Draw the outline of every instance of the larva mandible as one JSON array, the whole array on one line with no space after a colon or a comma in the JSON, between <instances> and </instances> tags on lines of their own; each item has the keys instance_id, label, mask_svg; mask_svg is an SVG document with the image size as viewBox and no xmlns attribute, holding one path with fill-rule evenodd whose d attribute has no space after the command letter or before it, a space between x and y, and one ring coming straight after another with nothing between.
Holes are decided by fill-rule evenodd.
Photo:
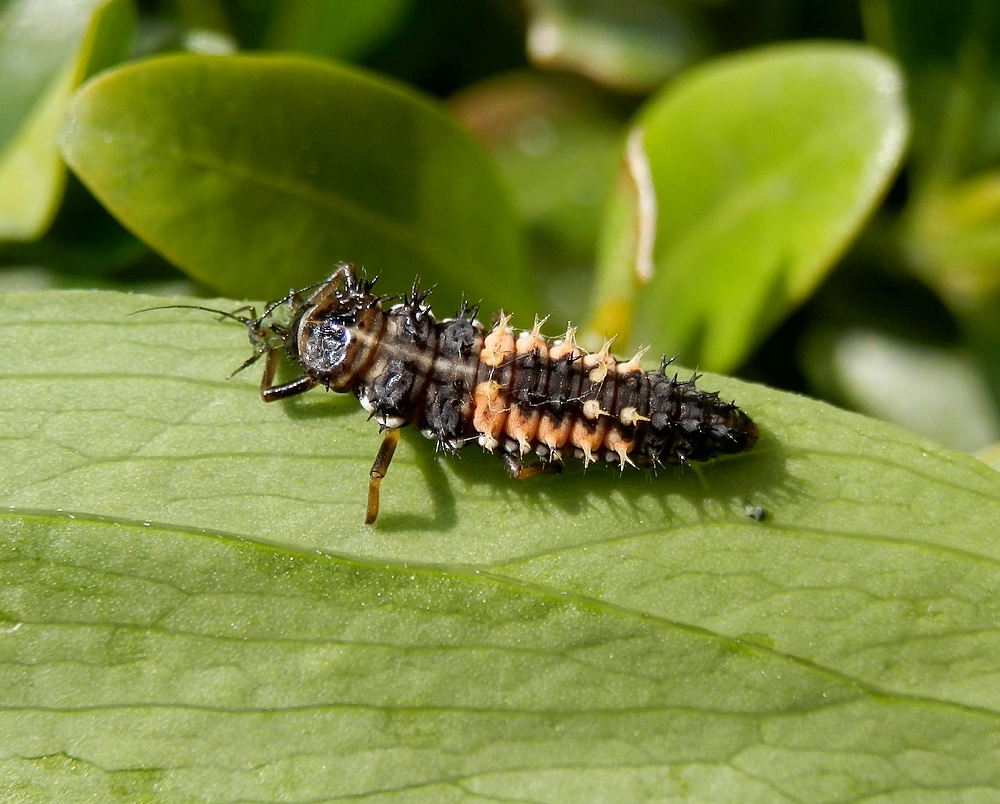
<instances>
[{"instance_id":1,"label":"larva mandible","mask_svg":"<svg viewBox=\"0 0 1000 804\"><path fill-rule=\"evenodd\" d=\"M245 325L255 352L237 371L265 358L260 394L265 403L301 394L318 385L336 392L352 392L386 434L370 473L366 525L376 521L381 486L403 426L413 424L440 449L450 452L474 442L499 455L511 477L518 479L560 470L560 461L569 454L587 465L602 458L621 467L701 461L750 449L758 438L755 424L740 408L696 387L697 374L684 382L667 375L665 358L657 371L643 371L638 362L645 350L624 362L609 354L610 341L597 353L587 353L578 347L571 327L563 338L549 341L540 332L543 321L516 335L502 311L489 332L476 319L477 309L464 304L455 317L438 323L417 284L403 297L382 297L372 292L375 281L358 278L352 266L344 264L321 284L292 293L267 305L259 317L253 308L229 312L210 310ZM274 385L275 372L282 354L303 371L299 378ZM526 465L522 459L533 451L539 460ZM395 298L399 302L387 310L383 304Z\"/></svg>"}]
</instances>

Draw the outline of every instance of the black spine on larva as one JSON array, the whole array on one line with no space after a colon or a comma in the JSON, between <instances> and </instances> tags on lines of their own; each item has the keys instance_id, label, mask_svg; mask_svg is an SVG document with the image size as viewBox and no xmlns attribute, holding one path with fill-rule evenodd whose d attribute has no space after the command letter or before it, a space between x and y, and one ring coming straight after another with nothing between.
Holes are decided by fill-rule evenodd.
<instances>
[{"instance_id":1,"label":"black spine on larva","mask_svg":"<svg viewBox=\"0 0 1000 804\"><path fill-rule=\"evenodd\" d=\"M457 318L437 324L437 347L427 388L426 401L416 426L427 436L435 440L439 449L456 449L475 435L472 425L470 407L484 335L481 328L471 317L475 313L463 307Z\"/></svg>"},{"instance_id":2,"label":"black spine on larva","mask_svg":"<svg viewBox=\"0 0 1000 804\"><path fill-rule=\"evenodd\" d=\"M658 371L645 374L644 379L649 391L647 414L650 420L647 426L640 429L634 452L656 464L707 460L721 454L737 453L749 449L757 439L756 428L751 420L734 405L722 402L716 393L705 392L695 387L695 378L681 382Z\"/></svg>"},{"instance_id":3,"label":"black spine on larva","mask_svg":"<svg viewBox=\"0 0 1000 804\"><path fill-rule=\"evenodd\" d=\"M536 407L548 399L549 366L550 360L546 357L536 352L518 355L515 361L515 369L510 390L511 397L516 404L530 408Z\"/></svg>"},{"instance_id":4,"label":"black spine on larva","mask_svg":"<svg viewBox=\"0 0 1000 804\"><path fill-rule=\"evenodd\" d=\"M568 355L556 359L551 365L548 380L548 393L546 401L549 409L554 413L560 413L578 408L581 400L584 382L585 370L579 358L572 355Z\"/></svg>"},{"instance_id":5,"label":"black spine on larva","mask_svg":"<svg viewBox=\"0 0 1000 804\"><path fill-rule=\"evenodd\" d=\"M368 398L378 416L409 423L419 414L425 399L424 391L429 378L429 369L435 358L437 329L431 311L424 302L425 297L414 289L404 303L387 312L388 326L378 346L378 352L373 362L382 367L375 376L366 378L356 391Z\"/></svg>"}]
</instances>

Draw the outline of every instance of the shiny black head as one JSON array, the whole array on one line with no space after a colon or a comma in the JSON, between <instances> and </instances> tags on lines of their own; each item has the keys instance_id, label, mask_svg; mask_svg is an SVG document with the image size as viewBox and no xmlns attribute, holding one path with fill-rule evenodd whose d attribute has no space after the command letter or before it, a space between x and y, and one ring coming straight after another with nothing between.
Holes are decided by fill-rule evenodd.
<instances>
[{"instance_id":1,"label":"shiny black head","mask_svg":"<svg viewBox=\"0 0 1000 804\"><path fill-rule=\"evenodd\" d=\"M287 347L289 357L298 362L304 373L331 389L342 391L352 386L368 355L376 345L383 326L382 299L371 292L375 282L356 278L351 266L342 266L335 274L312 292L306 301L296 312L291 329L292 335Z\"/></svg>"}]
</instances>

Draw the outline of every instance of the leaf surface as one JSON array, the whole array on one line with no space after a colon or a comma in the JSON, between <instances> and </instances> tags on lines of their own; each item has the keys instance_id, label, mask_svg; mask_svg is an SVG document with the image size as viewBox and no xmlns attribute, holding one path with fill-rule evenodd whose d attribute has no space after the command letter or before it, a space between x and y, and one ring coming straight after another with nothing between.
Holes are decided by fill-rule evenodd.
<instances>
[{"instance_id":1,"label":"leaf surface","mask_svg":"<svg viewBox=\"0 0 1000 804\"><path fill-rule=\"evenodd\" d=\"M129 228L196 279L229 294L273 298L323 279L340 262L355 262L402 284L417 274L428 284L437 283L446 306L457 306L463 289L471 300L498 306L495 276L503 276L508 302L532 307L509 202L494 168L481 148L436 106L402 87L350 68L297 57L179 55L134 63L95 79L76 95L62 142L67 161L105 205Z\"/></svg>"},{"instance_id":2,"label":"leaf surface","mask_svg":"<svg viewBox=\"0 0 1000 804\"><path fill-rule=\"evenodd\" d=\"M85 77L123 58L134 24L134 8L129 0L19 0L10 4L0 20L0 85L3 89L3 101L0 105L0 240L24 241L38 238L49 225L62 197L66 172L56 142L68 98Z\"/></svg>"},{"instance_id":3,"label":"leaf surface","mask_svg":"<svg viewBox=\"0 0 1000 804\"><path fill-rule=\"evenodd\" d=\"M591 800L839 801L948 801L1000 796L1000 603L1000 473L890 426L804 399L719 377L704 377L699 385L735 398L761 426L756 450L724 461L652 474L569 467L563 476L511 484L497 461L470 448L457 459L438 458L424 438L405 437L383 487L383 510L375 527L362 526L367 472L380 438L352 399L317 392L274 406L260 404L252 371L224 379L250 350L240 329L189 310L126 314L163 300L100 292L1 296L5 371L0 380L0 618L0 789L8 800L84 800L111 794L154 801L332 801L358 795L377 801Z\"/></svg>"},{"instance_id":4,"label":"leaf surface","mask_svg":"<svg viewBox=\"0 0 1000 804\"><path fill-rule=\"evenodd\" d=\"M621 0L615 3L577 2L573 0L532 0L525 5L528 14L527 47L529 58L538 66L579 72L597 82L623 91L644 93L654 89L709 52L709 36L685 4L644 0Z\"/></svg>"},{"instance_id":5,"label":"leaf surface","mask_svg":"<svg viewBox=\"0 0 1000 804\"><path fill-rule=\"evenodd\" d=\"M347 0L302 0L292 4L276 2L266 36L267 49L307 52L334 58L348 59L361 55L400 25L408 13L411 0L367 0L364 4Z\"/></svg>"},{"instance_id":6,"label":"leaf surface","mask_svg":"<svg viewBox=\"0 0 1000 804\"><path fill-rule=\"evenodd\" d=\"M726 58L689 72L656 96L636 118L619 179L604 221L595 327L617 331L631 319L633 341L651 343L706 370L725 371L737 367L784 316L809 295L862 225L895 172L906 143L907 123L901 78L896 67L874 51L849 45L809 44L767 48Z\"/></svg>"}]
</instances>

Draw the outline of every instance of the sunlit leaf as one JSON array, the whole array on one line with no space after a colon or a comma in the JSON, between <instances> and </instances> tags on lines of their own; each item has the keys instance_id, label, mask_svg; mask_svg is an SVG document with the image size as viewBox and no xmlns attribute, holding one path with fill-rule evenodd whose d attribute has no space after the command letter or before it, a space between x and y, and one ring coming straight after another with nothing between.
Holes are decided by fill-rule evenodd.
<instances>
[{"instance_id":1,"label":"sunlit leaf","mask_svg":"<svg viewBox=\"0 0 1000 804\"><path fill-rule=\"evenodd\" d=\"M132 32L134 11L130 0L20 0L9 5L0 19L0 85L3 95L0 104L0 240L32 240L44 232L54 215L62 195L66 171L56 144L56 135L61 126L68 97L85 77L123 57Z\"/></svg>"},{"instance_id":2,"label":"sunlit leaf","mask_svg":"<svg viewBox=\"0 0 1000 804\"><path fill-rule=\"evenodd\" d=\"M505 276L504 292L518 305L533 306L521 263L518 236L505 191L488 156L434 104L392 83L349 68L296 57L213 57L182 55L132 64L93 80L76 95L62 140L67 161L97 196L127 227L195 278L227 293L275 297L328 275L338 262L351 261L401 281L419 274L426 283L437 283L446 306L456 306L463 291L473 300L497 305L495 276Z\"/></svg>"},{"instance_id":3,"label":"sunlit leaf","mask_svg":"<svg viewBox=\"0 0 1000 804\"><path fill-rule=\"evenodd\" d=\"M383 512L374 528L362 524L367 471L380 437L352 399L315 392L273 407L260 402L251 372L224 379L250 349L240 328L195 311L169 310L126 316L159 300L114 293L54 293L0 296L5 369L0 379L0 679L0 790L8 800L295 801L357 797L381 802L516 800L546 801L948 801L1000 795L1000 612L994 592L1000 585L1000 473L895 428L811 401L714 376L700 382L736 398L762 427L754 452L707 465L647 474L600 469L512 484L496 460L469 448L459 460L437 456L424 438L405 438L383 488Z\"/></svg>"},{"instance_id":4,"label":"sunlit leaf","mask_svg":"<svg viewBox=\"0 0 1000 804\"><path fill-rule=\"evenodd\" d=\"M606 325L608 308L634 317L632 336L709 370L734 369L787 313L809 295L864 222L894 174L906 143L907 123L900 75L892 63L870 50L849 45L813 44L775 47L732 56L686 74L651 101L635 120L620 178L605 219L595 326Z\"/></svg>"}]
</instances>

